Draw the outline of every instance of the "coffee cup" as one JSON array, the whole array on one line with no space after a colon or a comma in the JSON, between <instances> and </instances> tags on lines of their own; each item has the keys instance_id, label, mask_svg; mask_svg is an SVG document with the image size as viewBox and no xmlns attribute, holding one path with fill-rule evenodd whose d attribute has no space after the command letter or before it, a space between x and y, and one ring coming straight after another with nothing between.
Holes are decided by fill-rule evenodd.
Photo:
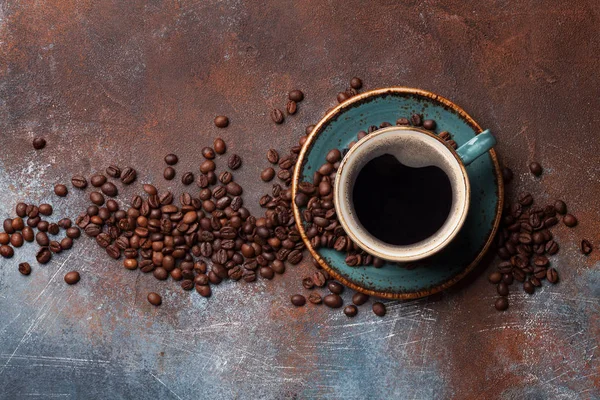
<instances>
[{"instance_id":1,"label":"coffee cup","mask_svg":"<svg viewBox=\"0 0 600 400\"><path fill-rule=\"evenodd\" d=\"M455 150L437 135L417 127L397 126L378 130L366 136L351 147L341 162L335 178L334 195L335 208L340 223L350 238L361 248L372 255L389 261L406 262L423 259L439 252L450 243L462 227L467 216L471 197L469 179L466 167L493 147L497 141L489 130L485 130Z\"/></svg>"}]
</instances>

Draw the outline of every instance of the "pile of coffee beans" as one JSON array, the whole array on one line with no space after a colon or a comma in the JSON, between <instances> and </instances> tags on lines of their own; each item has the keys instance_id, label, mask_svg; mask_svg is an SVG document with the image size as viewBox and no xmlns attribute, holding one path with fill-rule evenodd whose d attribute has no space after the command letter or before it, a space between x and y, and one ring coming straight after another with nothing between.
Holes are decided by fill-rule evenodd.
<instances>
[{"instance_id":1,"label":"pile of coffee beans","mask_svg":"<svg viewBox=\"0 0 600 400\"><path fill-rule=\"evenodd\" d=\"M22 247L25 242L37 242L39 248L36 254L36 259L39 264L47 264L51 259L53 255L72 248L74 240L80 237L80 232L79 228L72 226L72 221L67 218L62 219L57 222L50 222L43 218L52 216L54 210L50 204L33 205L20 202L15 207L15 217L5 219L3 223L3 230L0 234L0 256L11 259L15 253L14 249ZM31 265L27 262L21 262L18 266L19 272L23 275L30 275L32 271ZM63 238L58 237L61 231L66 231ZM70 279L71 284L77 283L79 279L75 280Z\"/></svg>"},{"instance_id":2,"label":"pile of coffee beans","mask_svg":"<svg viewBox=\"0 0 600 400\"><path fill-rule=\"evenodd\" d=\"M524 291L529 294L533 294L537 288L541 287L544 280L552 284L558 283L559 277L558 272L552 265L549 257L556 254L559 250L559 244L554 240L551 229L561 221L568 227L574 227L577 223L576 217L571 214L567 213L567 206L564 201L558 200L551 204L540 206L536 205L533 196L529 193L521 193L516 203L507 202L504 207L500 230L497 236L497 254L502 261L498 264L496 270L489 275L488 279L490 283L496 286L496 290L499 296L495 302L495 308L499 311L505 311L509 306L508 296L510 287L516 281L520 283ZM543 170L542 166L537 162L533 162L528 166L533 176L540 176ZM509 183L514 175L510 169L503 168L503 178L505 183ZM582 253L589 254L592 250L591 245L587 240L583 240L581 245Z\"/></svg>"}]
</instances>

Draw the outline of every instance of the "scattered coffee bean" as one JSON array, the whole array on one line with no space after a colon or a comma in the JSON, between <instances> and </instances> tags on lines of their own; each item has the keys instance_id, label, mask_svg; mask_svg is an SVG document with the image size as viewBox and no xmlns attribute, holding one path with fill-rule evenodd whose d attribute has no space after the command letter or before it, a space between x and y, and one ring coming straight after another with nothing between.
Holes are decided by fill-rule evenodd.
<instances>
[{"instance_id":1,"label":"scattered coffee bean","mask_svg":"<svg viewBox=\"0 0 600 400\"><path fill-rule=\"evenodd\" d=\"M578 222L576 217L574 215L570 214L566 214L563 218L563 223L568 227L572 227L576 226Z\"/></svg>"},{"instance_id":2,"label":"scattered coffee bean","mask_svg":"<svg viewBox=\"0 0 600 400\"><path fill-rule=\"evenodd\" d=\"M338 308L342 307L343 303L343 301L341 297L337 294L329 294L323 298L323 303L327 306L331 308Z\"/></svg>"},{"instance_id":3,"label":"scattered coffee bean","mask_svg":"<svg viewBox=\"0 0 600 400\"><path fill-rule=\"evenodd\" d=\"M163 176L165 180L171 180L175 178L176 172L174 168L170 167L166 167L164 171Z\"/></svg>"},{"instance_id":4,"label":"scattered coffee bean","mask_svg":"<svg viewBox=\"0 0 600 400\"><path fill-rule=\"evenodd\" d=\"M349 317L353 317L357 315L358 313L358 308L354 305L347 305L344 309L343 311L345 315Z\"/></svg>"},{"instance_id":5,"label":"scattered coffee bean","mask_svg":"<svg viewBox=\"0 0 600 400\"><path fill-rule=\"evenodd\" d=\"M296 102L300 102L304 99L304 95L302 91L296 89L289 92L288 96L289 100Z\"/></svg>"},{"instance_id":6,"label":"scattered coffee bean","mask_svg":"<svg viewBox=\"0 0 600 400\"><path fill-rule=\"evenodd\" d=\"M275 170L273 169L274 168L268 167L261 172L261 180L265 182L269 182L270 181L274 178L275 174Z\"/></svg>"},{"instance_id":7,"label":"scattered coffee bean","mask_svg":"<svg viewBox=\"0 0 600 400\"><path fill-rule=\"evenodd\" d=\"M39 213L45 216L48 216L52 215L53 211L53 209L51 205L49 204L44 204L46 203L42 204L38 207Z\"/></svg>"},{"instance_id":8,"label":"scattered coffee bean","mask_svg":"<svg viewBox=\"0 0 600 400\"><path fill-rule=\"evenodd\" d=\"M223 116L221 115L216 117L215 116L214 122L215 126L219 128L224 128L228 126L229 124L229 120L227 116Z\"/></svg>"},{"instance_id":9,"label":"scattered coffee bean","mask_svg":"<svg viewBox=\"0 0 600 400\"><path fill-rule=\"evenodd\" d=\"M11 258L14 254L14 250L11 246L7 245L1 245L0 248L0 256L2 256L4 258Z\"/></svg>"},{"instance_id":10,"label":"scattered coffee bean","mask_svg":"<svg viewBox=\"0 0 600 400\"><path fill-rule=\"evenodd\" d=\"M435 130L436 126L436 121L431 119L428 119L423 121L423 128L427 129L428 130Z\"/></svg>"},{"instance_id":11,"label":"scattered coffee bean","mask_svg":"<svg viewBox=\"0 0 600 400\"><path fill-rule=\"evenodd\" d=\"M31 273L31 267L29 263L25 262L18 264L18 269L21 274L24 275L30 275Z\"/></svg>"},{"instance_id":12,"label":"scattered coffee bean","mask_svg":"<svg viewBox=\"0 0 600 400\"><path fill-rule=\"evenodd\" d=\"M358 306L365 304L369 299L369 296L365 294L358 292L353 295L352 300L353 303Z\"/></svg>"},{"instance_id":13,"label":"scattered coffee bean","mask_svg":"<svg viewBox=\"0 0 600 400\"><path fill-rule=\"evenodd\" d=\"M373 312L378 316L381 317L385 316L387 311L385 306L383 303L379 302L375 302L372 307Z\"/></svg>"},{"instance_id":14,"label":"scattered coffee bean","mask_svg":"<svg viewBox=\"0 0 600 400\"><path fill-rule=\"evenodd\" d=\"M507 285L503 282L500 282L497 287L497 291L500 296L506 296L509 294L509 290Z\"/></svg>"},{"instance_id":15,"label":"scattered coffee bean","mask_svg":"<svg viewBox=\"0 0 600 400\"><path fill-rule=\"evenodd\" d=\"M106 182L101 186L101 190L106 196L113 197L117 196L118 192L118 190L116 186L111 182Z\"/></svg>"},{"instance_id":16,"label":"scattered coffee bean","mask_svg":"<svg viewBox=\"0 0 600 400\"><path fill-rule=\"evenodd\" d=\"M566 206L565 202L561 201L562 200L557 200L554 204L554 208L556 211L558 213L562 215L566 214L567 210L567 206Z\"/></svg>"},{"instance_id":17,"label":"scattered coffee bean","mask_svg":"<svg viewBox=\"0 0 600 400\"><path fill-rule=\"evenodd\" d=\"M413 126L421 126L422 124L422 116L419 114L416 113L412 115L411 116L410 120Z\"/></svg>"},{"instance_id":18,"label":"scattered coffee bean","mask_svg":"<svg viewBox=\"0 0 600 400\"><path fill-rule=\"evenodd\" d=\"M322 298L320 294L316 292L311 292L307 300L313 304L321 304L322 302Z\"/></svg>"},{"instance_id":19,"label":"scattered coffee bean","mask_svg":"<svg viewBox=\"0 0 600 400\"><path fill-rule=\"evenodd\" d=\"M39 150L43 149L46 145L46 140L43 138L38 137L33 140L33 146L35 150Z\"/></svg>"},{"instance_id":20,"label":"scattered coffee bean","mask_svg":"<svg viewBox=\"0 0 600 400\"><path fill-rule=\"evenodd\" d=\"M270 114L270 116L273 122L277 123L275 124L280 124L284 122L284 116L281 110L277 109L273 109Z\"/></svg>"},{"instance_id":21,"label":"scattered coffee bean","mask_svg":"<svg viewBox=\"0 0 600 400\"><path fill-rule=\"evenodd\" d=\"M361 79L357 77L353 77L350 82L350 86L354 89L357 90L361 89L363 84Z\"/></svg>"},{"instance_id":22,"label":"scattered coffee bean","mask_svg":"<svg viewBox=\"0 0 600 400\"><path fill-rule=\"evenodd\" d=\"M120 178L121 172L120 168L118 166L114 165L110 165L105 171L107 175L113 178L117 178L116 179Z\"/></svg>"},{"instance_id":23,"label":"scattered coffee bean","mask_svg":"<svg viewBox=\"0 0 600 400\"><path fill-rule=\"evenodd\" d=\"M127 167L122 170L120 179L123 184L128 185L132 183L136 180L137 176L137 174L136 170L130 167Z\"/></svg>"},{"instance_id":24,"label":"scattered coffee bean","mask_svg":"<svg viewBox=\"0 0 600 400\"><path fill-rule=\"evenodd\" d=\"M288 114L289 115L293 115L296 113L297 109L297 104L295 101L291 100L289 100L286 105L286 110Z\"/></svg>"},{"instance_id":25,"label":"scattered coffee bean","mask_svg":"<svg viewBox=\"0 0 600 400\"><path fill-rule=\"evenodd\" d=\"M496 310L501 311L506 311L504 310L508 309L509 303L507 297L498 297L500 298L496 299L494 306L495 306Z\"/></svg>"},{"instance_id":26,"label":"scattered coffee bean","mask_svg":"<svg viewBox=\"0 0 600 400\"><path fill-rule=\"evenodd\" d=\"M532 294L535 292L535 288L533 284L529 281L525 281L523 284L523 289L526 293L531 294Z\"/></svg>"},{"instance_id":27,"label":"scattered coffee bean","mask_svg":"<svg viewBox=\"0 0 600 400\"><path fill-rule=\"evenodd\" d=\"M150 304L154 306L160 306L162 303L162 297L158 294L154 292L150 292L147 296L147 299Z\"/></svg>"},{"instance_id":28,"label":"scattered coffee bean","mask_svg":"<svg viewBox=\"0 0 600 400\"><path fill-rule=\"evenodd\" d=\"M226 145L223 139L219 138L216 138L213 143L213 147L216 153L220 155L224 154L226 151Z\"/></svg>"},{"instance_id":29,"label":"scattered coffee bean","mask_svg":"<svg viewBox=\"0 0 600 400\"><path fill-rule=\"evenodd\" d=\"M67 196L68 192L68 190L66 186L62 184L56 184L54 188L54 192L57 196L62 197L63 197Z\"/></svg>"},{"instance_id":30,"label":"scattered coffee bean","mask_svg":"<svg viewBox=\"0 0 600 400\"><path fill-rule=\"evenodd\" d=\"M490 283L495 284L499 283L502 279L502 274L499 272L494 272L489 275L488 279Z\"/></svg>"},{"instance_id":31,"label":"scattered coffee bean","mask_svg":"<svg viewBox=\"0 0 600 400\"><path fill-rule=\"evenodd\" d=\"M549 268L546 273L546 278L550 283L554 284L558 282L558 275L557 271L553 268Z\"/></svg>"},{"instance_id":32,"label":"scattered coffee bean","mask_svg":"<svg viewBox=\"0 0 600 400\"><path fill-rule=\"evenodd\" d=\"M344 290L344 286L338 282L333 281L328 283L328 288L331 293L336 294L341 294Z\"/></svg>"},{"instance_id":33,"label":"scattered coffee bean","mask_svg":"<svg viewBox=\"0 0 600 400\"><path fill-rule=\"evenodd\" d=\"M240 156L236 154L234 154L230 156L228 160L228 167L232 170L236 170L241 167L242 163L242 160Z\"/></svg>"},{"instance_id":34,"label":"scattered coffee bean","mask_svg":"<svg viewBox=\"0 0 600 400\"><path fill-rule=\"evenodd\" d=\"M99 206L103 205L105 201L105 200L104 196L99 192L96 191L92 192L91 192L89 197L91 202Z\"/></svg>"},{"instance_id":35,"label":"scattered coffee bean","mask_svg":"<svg viewBox=\"0 0 600 400\"><path fill-rule=\"evenodd\" d=\"M181 179L182 184L187 185L185 186L189 185L194 182L194 174L191 172L185 172Z\"/></svg>"},{"instance_id":36,"label":"scattered coffee bean","mask_svg":"<svg viewBox=\"0 0 600 400\"><path fill-rule=\"evenodd\" d=\"M291 302L294 306L299 307L304 306L306 302L306 301L305 297L299 294L294 294L296 295L291 296Z\"/></svg>"},{"instance_id":37,"label":"scattered coffee bean","mask_svg":"<svg viewBox=\"0 0 600 400\"><path fill-rule=\"evenodd\" d=\"M532 174L536 176L540 176L542 174L543 170L542 165L537 162L532 162L529 164L529 168Z\"/></svg>"},{"instance_id":38,"label":"scattered coffee bean","mask_svg":"<svg viewBox=\"0 0 600 400\"><path fill-rule=\"evenodd\" d=\"M339 92L337 95L336 100L337 98L338 103L342 103L349 99L351 96L346 92Z\"/></svg>"},{"instance_id":39,"label":"scattered coffee bean","mask_svg":"<svg viewBox=\"0 0 600 400\"><path fill-rule=\"evenodd\" d=\"M589 255L592 251L593 248L591 244L588 240L584 239L581 242L580 246L581 252L585 255Z\"/></svg>"},{"instance_id":40,"label":"scattered coffee bean","mask_svg":"<svg viewBox=\"0 0 600 400\"><path fill-rule=\"evenodd\" d=\"M86 188L88 184L86 179L85 178L85 177L78 175L72 177L71 182L74 187L80 189L84 189Z\"/></svg>"},{"instance_id":41,"label":"scattered coffee bean","mask_svg":"<svg viewBox=\"0 0 600 400\"><path fill-rule=\"evenodd\" d=\"M178 163L178 156L172 153L168 153L164 158L165 163L170 166L175 165Z\"/></svg>"}]
</instances>

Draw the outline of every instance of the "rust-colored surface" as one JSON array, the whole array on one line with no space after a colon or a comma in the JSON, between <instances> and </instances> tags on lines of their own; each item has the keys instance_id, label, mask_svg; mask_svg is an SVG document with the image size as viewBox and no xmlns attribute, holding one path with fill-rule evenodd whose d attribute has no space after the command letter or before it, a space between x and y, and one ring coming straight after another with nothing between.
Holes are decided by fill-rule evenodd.
<instances>
[{"instance_id":1,"label":"rust-colored surface","mask_svg":"<svg viewBox=\"0 0 600 400\"><path fill-rule=\"evenodd\" d=\"M16 201L52 202L58 216L75 216L87 202L75 192L63 199L52 196L52 186L78 172L88 176L112 163L137 166L140 182L156 182L160 188L182 189L176 182L162 181L163 155L172 151L181 156L177 172L198 171L199 150L219 134L245 160L235 179L245 182L245 202L256 213L258 197L269 188L258 180L268 147L287 148L296 142L307 124L316 122L354 75L362 77L367 89L395 85L424 88L457 102L483 126L498 134L498 156L517 173L507 197L530 190L541 203L562 197L581 222L574 230L561 226L554 230L562 250L552 261L562 275L560 285L546 286L532 297L513 289L510 309L503 314L493 311L494 291L485 278L491 258L457 287L434 298L408 302L388 302L388 315L380 320L364 306L354 320L322 307L291 308L288 295L301 291L300 278L312 268L307 261L269 282L219 285L210 301L148 276L125 270L86 239L45 266L34 265L31 277L21 277L15 269L19 261L33 259L35 246L24 246L12 260L0 260L0 398L319 398L455 398L459 399L522 398L600 398L600 318L600 250L585 258L576 248L584 236L600 248L598 111L600 107L599 4L593 1L446 2L329 2L151 1L103 2L71 1L0 2L0 217L9 217ZM284 107L286 92L295 87L307 92L297 114L278 127L267 118L271 106ZM534 180L525 168L533 158L545 166L544 176ZM155 309L144 300L149 290L163 293L163 305ZM63 274L77 268L83 279L75 286L64 285ZM220 131L211 123L216 114L229 115L231 126ZM41 135L48 139L47 149L35 154L30 139ZM121 199L128 199L138 187L123 188Z\"/></svg>"}]
</instances>

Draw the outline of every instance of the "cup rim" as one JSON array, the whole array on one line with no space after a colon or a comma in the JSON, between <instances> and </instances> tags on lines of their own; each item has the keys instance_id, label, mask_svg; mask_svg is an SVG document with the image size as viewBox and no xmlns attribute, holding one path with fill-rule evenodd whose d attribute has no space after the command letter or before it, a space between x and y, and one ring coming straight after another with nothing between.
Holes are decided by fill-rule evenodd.
<instances>
[{"instance_id":1,"label":"cup rim","mask_svg":"<svg viewBox=\"0 0 600 400\"><path fill-rule=\"evenodd\" d=\"M360 140L353 146L349 149L348 153L344 156L336 173L336 179L334 184L333 197L337 217L345 232L351 239L354 242L365 251L370 254L388 261L399 262L407 262L420 260L431 256L437 253L446 247L456 236L464 224L468 213L471 196L471 190L470 183L465 166L455 150L449 146L440 138L436 135L421 128L410 126L392 126L383 128L371 133ZM455 159L461 171L461 175L465 190L464 206L462 207L461 214L449 233L433 247L427 248L421 253L413 255L401 255L384 253L365 242L361 239L349 225L348 221L344 218L344 214L339 212L342 206L340 202L339 193L342 187L341 176L344 172L346 166L351 157L359 148L385 134L391 132L398 132L405 131L414 132L428 136L443 144L443 148L449 152Z\"/></svg>"},{"instance_id":2,"label":"cup rim","mask_svg":"<svg viewBox=\"0 0 600 400\"><path fill-rule=\"evenodd\" d=\"M496 213L491 230L486 241L480 251L470 263L457 275L435 286L420 291L401 293L369 289L363 287L348 279L331 266L327 262L312 246L305 230L300 209L292 200L292 209L294 214L295 222L303 241L312 256L320 266L334 278L351 289L372 296L381 298L407 300L419 298L437 293L453 286L473 270L483 258L491 246L499 228L501 215L504 205L504 186L499 162L495 151L492 148L489 152L494 168L494 173L496 177L498 202L496 209ZM309 134L298 156L297 165L303 165L306 156L321 133L323 127L339 116L346 108L353 107L372 97L383 96L391 94L409 94L424 97L440 103L447 107L461 117L477 134L483 131L480 125L465 111L458 105L444 97L426 90L415 88L399 86L390 86L366 91L355 96L327 111L315 125L313 129ZM292 182L292 198L294 199L298 191L297 186L300 181L302 168L298 167L294 171Z\"/></svg>"}]
</instances>

